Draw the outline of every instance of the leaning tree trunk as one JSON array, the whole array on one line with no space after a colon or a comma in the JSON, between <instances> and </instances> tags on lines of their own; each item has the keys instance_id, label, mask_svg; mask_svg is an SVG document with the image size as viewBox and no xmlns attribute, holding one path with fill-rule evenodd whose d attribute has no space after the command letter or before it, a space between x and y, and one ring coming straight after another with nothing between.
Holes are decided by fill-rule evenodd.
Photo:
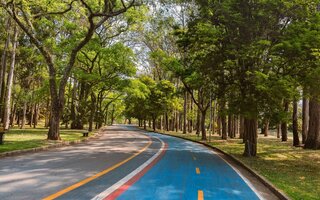
<instances>
[{"instance_id":1,"label":"leaning tree trunk","mask_svg":"<svg viewBox=\"0 0 320 200\"><path fill-rule=\"evenodd\" d=\"M18 36L18 31L16 25L14 28L14 37L12 51L11 62L10 69L8 74L7 87L6 95L4 107L5 107L4 114L4 129L7 130L9 129L10 121L10 111L11 97L13 81L14 72L16 57L16 52Z\"/></svg>"},{"instance_id":2,"label":"leaning tree trunk","mask_svg":"<svg viewBox=\"0 0 320 200\"><path fill-rule=\"evenodd\" d=\"M245 117L244 119L245 139L246 137L245 146L245 150L243 154L244 156L249 157L256 156L257 152L257 120L248 118Z\"/></svg>"},{"instance_id":3,"label":"leaning tree trunk","mask_svg":"<svg viewBox=\"0 0 320 200\"><path fill-rule=\"evenodd\" d=\"M309 149L320 149L320 104L319 97L317 96L310 98L309 107L310 105L310 111L309 109L310 114L309 125L309 129L307 139L306 139L304 148Z\"/></svg>"},{"instance_id":4,"label":"leaning tree trunk","mask_svg":"<svg viewBox=\"0 0 320 200\"><path fill-rule=\"evenodd\" d=\"M293 133L293 146L298 146L300 145L298 129L298 103L295 99L293 102L293 112L292 121L293 125L292 123Z\"/></svg>"},{"instance_id":5,"label":"leaning tree trunk","mask_svg":"<svg viewBox=\"0 0 320 200\"><path fill-rule=\"evenodd\" d=\"M7 53L9 48L10 40L11 40L9 30L10 32L10 17L8 17L6 26L7 36L5 44L3 48L2 56L1 57L1 61L0 78L0 99L1 103L3 102L5 86L5 77L7 66ZM1 109L0 113L1 117L2 119L3 115L1 115L3 113L2 106L0 106Z\"/></svg>"},{"instance_id":6,"label":"leaning tree trunk","mask_svg":"<svg viewBox=\"0 0 320 200\"><path fill-rule=\"evenodd\" d=\"M309 122L309 100L305 97L304 99L303 97L303 101L302 118L302 143L304 144L306 140L308 132Z\"/></svg>"}]
</instances>

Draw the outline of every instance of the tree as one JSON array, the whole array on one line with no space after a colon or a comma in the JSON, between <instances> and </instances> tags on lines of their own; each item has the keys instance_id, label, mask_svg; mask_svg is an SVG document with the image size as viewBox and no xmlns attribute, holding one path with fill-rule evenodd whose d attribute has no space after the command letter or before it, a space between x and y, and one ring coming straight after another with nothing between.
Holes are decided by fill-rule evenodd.
<instances>
[{"instance_id":1,"label":"tree","mask_svg":"<svg viewBox=\"0 0 320 200\"><path fill-rule=\"evenodd\" d=\"M125 12L135 5L135 0L126 3L123 1L103 1L102 6L100 1L91 1L90 4L82 0L78 1L71 1L65 2L44 0L40 2L31 1L20 3L16 1L6 1L2 0L1 4L22 30L29 38L31 43L35 45L43 57L48 67L51 99L51 115L50 126L47 139L56 140L60 139L59 131L60 119L63 109L65 101L65 89L73 67L74 67L78 53L90 40L95 33L95 31L99 28L108 20ZM64 62L60 62L58 58L62 58ZM66 50L61 52L61 49Z\"/></svg>"},{"instance_id":2,"label":"tree","mask_svg":"<svg viewBox=\"0 0 320 200\"><path fill-rule=\"evenodd\" d=\"M16 26L14 26L14 33L12 45L11 60L10 71L9 69L8 75L7 86L6 95L4 107L5 108L4 113L4 129L7 130L9 129L10 121L10 116L11 102L11 98L13 81L14 71L16 63L16 54L18 39L18 31Z\"/></svg>"}]
</instances>

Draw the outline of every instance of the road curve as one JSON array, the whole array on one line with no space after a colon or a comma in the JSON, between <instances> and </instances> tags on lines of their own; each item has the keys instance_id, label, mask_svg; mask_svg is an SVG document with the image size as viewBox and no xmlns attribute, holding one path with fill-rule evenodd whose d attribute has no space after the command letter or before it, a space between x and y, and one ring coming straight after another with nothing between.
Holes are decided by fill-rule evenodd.
<instances>
[{"instance_id":1,"label":"road curve","mask_svg":"<svg viewBox=\"0 0 320 200\"><path fill-rule=\"evenodd\" d=\"M260 184L254 181L254 186L235 169L216 153L202 145L176 138L153 133L142 132L131 126L114 126L104 130L104 134L100 139L83 144L56 149L39 153L0 159L0 200L39 199L47 200L52 199L80 199L107 200L111 199L130 200L139 200L143 199L150 200L170 200L237 199L276 199L271 194L270 198L265 198L260 195L269 192L263 188L257 192L256 187Z\"/></svg>"},{"instance_id":2,"label":"road curve","mask_svg":"<svg viewBox=\"0 0 320 200\"><path fill-rule=\"evenodd\" d=\"M97 140L93 140L89 142L77 145L54 149L52 150L18 156L2 158L0 160L0 200L25 200L42 199L51 197L47 199L89 199L95 196L109 185L117 181L128 174L134 169L138 168L143 162L154 155L161 147L160 141L154 138L151 138L129 128L117 126L103 129L104 135ZM93 179L86 182L83 186L83 180ZM102 177L95 177L98 173ZM97 184L90 188L93 183ZM72 188L69 186L77 186ZM101 179L107 177L108 179Z\"/></svg>"},{"instance_id":3,"label":"road curve","mask_svg":"<svg viewBox=\"0 0 320 200\"><path fill-rule=\"evenodd\" d=\"M263 199L247 179L246 179L236 170L220 157L211 150L199 144L177 138L152 133L147 134L152 137L158 137L169 145L166 153L160 161L138 181L118 198L120 200L137 199L141 200L146 199L151 200L179 200L183 199L187 200L218 199L227 199L248 200Z\"/></svg>"}]
</instances>

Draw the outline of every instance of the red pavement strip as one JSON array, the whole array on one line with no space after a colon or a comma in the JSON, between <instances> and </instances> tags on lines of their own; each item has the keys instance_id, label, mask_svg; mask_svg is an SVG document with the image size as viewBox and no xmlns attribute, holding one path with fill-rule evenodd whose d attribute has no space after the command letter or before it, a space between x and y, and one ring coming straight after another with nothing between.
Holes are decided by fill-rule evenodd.
<instances>
[{"instance_id":1,"label":"red pavement strip","mask_svg":"<svg viewBox=\"0 0 320 200\"><path fill-rule=\"evenodd\" d=\"M121 186L116 190L102 200L113 200L117 198L118 197L129 188L136 182L149 170L163 157L168 147L168 145L166 142L165 145L160 155L142 170L129 180Z\"/></svg>"}]
</instances>

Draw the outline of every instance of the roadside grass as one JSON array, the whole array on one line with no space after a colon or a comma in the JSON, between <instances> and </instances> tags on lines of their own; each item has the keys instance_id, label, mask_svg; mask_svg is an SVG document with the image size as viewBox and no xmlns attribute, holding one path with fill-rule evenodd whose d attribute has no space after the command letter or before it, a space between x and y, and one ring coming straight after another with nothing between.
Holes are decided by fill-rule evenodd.
<instances>
[{"instance_id":1,"label":"roadside grass","mask_svg":"<svg viewBox=\"0 0 320 200\"><path fill-rule=\"evenodd\" d=\"M29 128L23 129L13 128L6 132L4 138L4 144L0 146L0 153L11 151L20 150L30 149L32 148L48 146L54 144L62 142L60 141L53 141L47 140L47 135L48 129L44 128L31 128L27 127ZM65 129L61 128L60 131L61 140L64 141L74 141L83 139L83 130L75 130ZM92 134L90 132L89 136Z\"/></svg>"},{"instance_id":2,"label":"roadside grass","mask_svg":"<svg viewBox=\"0 0 320 200\"><path fill-rule=\"evenodd\" d=\"M258 144L258 154L256 157L252 158L243 157L242 154L244 150L244 145L241 139L235 139L221 140L219 135L211 136L211 142L206 142L214 147L218 148L238 159L257 172L271 182L272 184L285 193L291 198L297 200L313 200L320 199L320 151L312 150L305 150L300 147L293 147L291 138L288 142L282 142L278 139L272 136L266 137L259 135ZM194 134L185 134L174 132L169 132L159 131L167 134L174 135L190 139L195 141L199 141L202 139Z\"/></svg>"}]
</instances>

